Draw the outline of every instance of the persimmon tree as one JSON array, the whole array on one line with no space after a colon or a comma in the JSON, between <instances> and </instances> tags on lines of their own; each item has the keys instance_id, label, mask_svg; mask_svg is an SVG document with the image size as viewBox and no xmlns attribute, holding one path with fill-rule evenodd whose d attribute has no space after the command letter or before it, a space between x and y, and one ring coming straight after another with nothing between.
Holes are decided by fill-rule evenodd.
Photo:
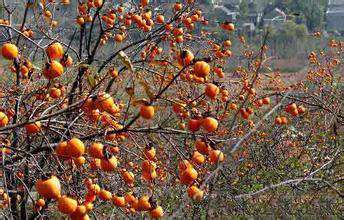
<instances>
[{"instance_id":1,"label":"persimmon tree","mask_svg":"<svg viewBox=\"0 0 344 220\"><path fill-rule=\"evenodd\" d=\"M265 32L258 50L253 50L243 37L237 35L234 24L225 22L217 26L217 31L227 32L228 40L217 39L205 28L215 23L208 20L194 0L163 5L162 10L156 10L158 6L145 0L136 3L107 0L77 1L77 8L71 8L70 0L50 1L26 1L23 15L8 1L2 1L6 16L0 20L2 65L0 128L2 181L0 196L4 216L17 219L48 217L65 215L73 219L137 217L143 215L159 218L164 216L183 217L219 216L225 214L265 214L272 206L281 214L299 214L306 203L329 198L333 206L327 214L339 214L339 200L344 196L340 184L343 180L340 170L343 163L343 96L341 67L343 42L330 40L328 47L310 53L308 71L291 83L280 73L269 68L269 31ZM239 45L240 51L231 53L232 42ZM241 57L240 65L233 66L232 57ZM13 17L21 21L18 26L13 23ZM63 16L67 9L74 17ZM313 207L308 207L305 212L313 214ZM314 37L322 38L317 32Z\"/></svg>"}]
</instances>

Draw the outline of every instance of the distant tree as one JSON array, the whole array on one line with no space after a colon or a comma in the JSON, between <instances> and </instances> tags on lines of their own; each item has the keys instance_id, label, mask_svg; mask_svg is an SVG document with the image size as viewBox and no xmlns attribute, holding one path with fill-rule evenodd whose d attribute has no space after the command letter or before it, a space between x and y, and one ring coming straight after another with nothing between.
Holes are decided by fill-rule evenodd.
<instances>
[{"instance_id":1,"label":"distant tree","mask_svg":"<svg viewBox=\"0 0 344 220\"><path fill-rule=\"evenodd\" d=\"M298 51L299 47L299 45L303 43L306 38L307 34L307 27L303 24L299 25L295 23L292 21L286 21L288 22L284 23L282 27L278 28L273 28L271 31L271 38L274 51L279 51L277 52L279 53L275 55L281 56L285 58L295 55L295 51Z\"/></svg>"},{"instance_id":2,"label":"distant tree","mask_svg":"<svg viewBox=\"0 0 344 220\"><path fill-rule=\"evenodd\" d=\"M239 10L240 16L241 21L247 21L249 12L249 8L248 1L246 0L242 0L239 6Z\"/></svg>"},{"instance_id":3,"label":"distant tree","mask_svg":"<svg viewBox=\"0 0 344 220\"><path fill-rule=\"evenodd\" d=\"M295 16L299 18L298 21L304 21L309 31L313 31L321 28L324 20L324 12L327 4L327 0L261 0L264 8L264 14L268 13L275 8L279 8L289 15Z\"/></svg>"},{"instance_id":4,"label":"distant tree","mask_svg":"<svg viewBox=\"0 0 344 220\"><path fill-rule=\"evenodd\" d=\"M203 3L207 5L210 5L214 2L211 0L203 0Z\"/></svg>"},{"instance_id":5,"label":"distant tree","mask_svg":"<svg viewBox=\"0 0 344 220\"><path fill-rule=\"evenodd\" d=\"M323 0L293 0L295 1L291 1L288 7L291 14L292 13L301 14L305 17L306 21L307 28L311 31L313 31L322 27L323 19L324 21L324 7L326 6L326 2Z\"/></svg>"},{"instance_id":6,"label":"distant tree","mask_svg":"<svg viewBox=\"0 0 344 220\"><path fill-rule=\"evenodd\" d=\"M4 17L3 16L3 6L4 5L0 4L0 16Z\"/></svg>"}]
</instances>

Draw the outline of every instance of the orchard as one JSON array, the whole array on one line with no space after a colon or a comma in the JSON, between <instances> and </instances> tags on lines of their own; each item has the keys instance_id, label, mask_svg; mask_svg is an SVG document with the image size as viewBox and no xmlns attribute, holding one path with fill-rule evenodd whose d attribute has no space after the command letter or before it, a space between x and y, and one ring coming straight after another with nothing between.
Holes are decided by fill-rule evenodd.
<instances>
[{"instance_id":1,"label":"orchard","mask_svg":"<svg viewBox=\"0 0 344 220\"><path fill-rule=\"evenodd\" d=\"M207 27L213 23L202 10L197 0L180 1L167 4L161 11L153 1L78 0L76 4L69 0L19 1L25 10L18 10L12 1L3 0L4 17L0 18L0 66L0 160L1 164L0 199L2 218L13 219L39 219L52 218L84 219L163 218L217 218L235 215L340 215L343 196L343 149L344 101L342 57L344 49L344 41L329 38L326 45L308 53L308 65L296 80L288 80L277 70L270 67L269 30L263 31L259 45L252 46L230 21L218 23L210 32ZM226 39L217 38L216 32L226 33ZM323 40L320 33L314 33L314 39ZM235 44L240 50L234 52L231 47ZM240 59L240 63L233 63L233 59Z\"/></svg>"}]
</instances>

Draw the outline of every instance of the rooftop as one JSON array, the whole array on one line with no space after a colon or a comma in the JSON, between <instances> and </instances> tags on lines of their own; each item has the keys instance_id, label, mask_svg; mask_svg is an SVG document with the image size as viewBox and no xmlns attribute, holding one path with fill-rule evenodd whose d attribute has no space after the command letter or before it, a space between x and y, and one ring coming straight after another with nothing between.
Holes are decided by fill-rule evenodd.
<instances>
[{"instance_id":1,"label":"rooftop","mask_svg":"<svg viewBox=\"0 0 344 220\"><path fill-rule=\"evenodd\" d=\"M328 4L329 6L344 5L344 0L329 0Z\"/></svg>"}]
</instances>

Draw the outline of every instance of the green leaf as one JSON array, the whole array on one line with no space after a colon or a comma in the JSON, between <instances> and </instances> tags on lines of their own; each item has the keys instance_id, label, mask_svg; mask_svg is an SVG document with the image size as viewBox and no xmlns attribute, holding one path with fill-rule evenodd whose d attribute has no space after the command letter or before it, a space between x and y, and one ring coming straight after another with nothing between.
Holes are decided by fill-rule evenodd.
<instances>
[{"instance_id":1,"label":"green leaf","mask_svg":"<svg viewBox=\"0 0 344 220\"><path fill-rule=\"evenodd\" d=\"M88 75L87 78L88 83L92 88L96 86L96 80L94 76L90 75Z\"/></svg>"},{"instance_id":2,"label":"green leaf","mask_svg":"<svg viewBox=\"0 0 344 220\"><path fill-rule=\"evenodd\" d=\"M122 51L120 51L118 55L119 55L119 58L121 62L122 62L124 66L132 72L134 71L134 69L130 59L126 53Z\"/></svg>"}]
</instances>

